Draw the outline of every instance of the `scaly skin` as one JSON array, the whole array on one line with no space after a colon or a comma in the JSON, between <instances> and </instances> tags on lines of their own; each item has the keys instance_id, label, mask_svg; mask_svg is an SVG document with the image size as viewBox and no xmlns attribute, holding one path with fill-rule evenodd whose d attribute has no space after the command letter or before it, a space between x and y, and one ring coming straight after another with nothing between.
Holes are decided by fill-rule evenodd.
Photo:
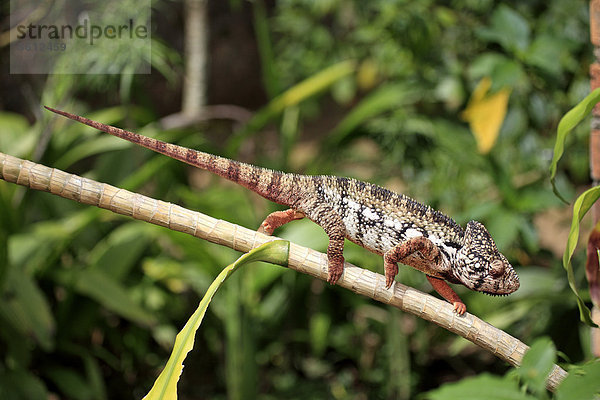
<instances>
[{"instance_id":1,"label":"scaly skin","mask_svg":"<svg viewBox=\"0 0 600 400\"><path fill-rule=\"evenodd\" d=\"M509 262L498 250L491 236L481 223L474 221L469 222L464 230L451 218L402 194L397 194L376 185L348 178L332 176L307 176L274 171L168 143L100 123L77 115L46 107L48 110L173 158L216 174L241 185L274 202L287 206L289 210L274 212L265 219L259 230L270 235L276 228L290 221L307 217L322 227L328 236L328 283L335 284L343 274L344 259L343 255L344 239L348 239L370 251L383 256L387 288L391 287L398 272L398 262L411 266L425 273L434 288L448 301L453 304L456 312L463 315L467 307L445 281L462 284L470 289L493 295L507 295L519 289L518 277Z\"/></svg>"}]
</instances>

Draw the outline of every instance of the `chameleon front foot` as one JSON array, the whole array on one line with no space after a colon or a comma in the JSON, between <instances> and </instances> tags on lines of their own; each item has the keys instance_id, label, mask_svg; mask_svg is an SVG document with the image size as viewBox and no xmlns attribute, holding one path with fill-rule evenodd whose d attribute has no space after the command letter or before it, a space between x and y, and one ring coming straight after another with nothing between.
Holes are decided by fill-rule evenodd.
<instances>
[{"instance_id":1,"label":"chameleon front foot","mask_svg":"<svg viewBox=\"0 0 600 400\"><path fill-rule=\"evenodd\" d=\"M451 303L454 307L454 312L459 315L463 315L466 311L467 307L466 306L459 297L449 285L443 279L437 278L427 275L428 280L436 291L446 300Z\"/></svg>"},{"instance_id":2,"label":"chameleon front foot","mask_svg":"<svg viewBox=\"0 0 600 400\"><path fill-rule=\"evenodd\" d=\"M454 308L454 312L458 314L458 315L462 315L466 312L466 308L467 309L465 304L461 302L456 302L453 304Z\"/></svg>"}]
</instances>

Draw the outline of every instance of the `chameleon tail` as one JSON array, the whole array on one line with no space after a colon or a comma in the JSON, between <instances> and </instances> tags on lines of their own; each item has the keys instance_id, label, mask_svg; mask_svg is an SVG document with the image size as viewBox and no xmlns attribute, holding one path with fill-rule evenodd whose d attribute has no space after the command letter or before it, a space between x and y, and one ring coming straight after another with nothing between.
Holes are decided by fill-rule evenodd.
<instances>
[{"instance_id":1,"label":"chameleon tail","mask_svg":"<svg viewBox=\"0 0 600 400\"><path fill-rule=\"evenodd\" d=\"M115 136L199 168L212 172L222 177L241 185L274 202L292 207L295 195L299 192L302 179L299 175L285 173L251 165L222 157L172 144L88 119L74 114L44 106L48 110Z\"/></svg>"}]
</instances>

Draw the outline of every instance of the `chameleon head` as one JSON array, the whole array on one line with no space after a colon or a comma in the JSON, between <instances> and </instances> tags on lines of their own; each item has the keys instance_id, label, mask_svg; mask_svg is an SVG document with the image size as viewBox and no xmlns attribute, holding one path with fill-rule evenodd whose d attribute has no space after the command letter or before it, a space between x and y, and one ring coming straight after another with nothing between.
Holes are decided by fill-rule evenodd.
<instances>
[{"instance_id":1,"label":"chameleon head","mask_svg":"<svg viewBox=\"0 0 600 400\"><path fill-rule=\"evenodd\" d=\"M482 224L476 221L470 221L467 225L465 232L463 246L457 251L452 272L455 278L462 284L472 290L483 292L492 295L506 295L512 293L518 289L520 285L518 276L504 255L499 252L495 243L488 231Z\"/></svg>"}]
</instances>

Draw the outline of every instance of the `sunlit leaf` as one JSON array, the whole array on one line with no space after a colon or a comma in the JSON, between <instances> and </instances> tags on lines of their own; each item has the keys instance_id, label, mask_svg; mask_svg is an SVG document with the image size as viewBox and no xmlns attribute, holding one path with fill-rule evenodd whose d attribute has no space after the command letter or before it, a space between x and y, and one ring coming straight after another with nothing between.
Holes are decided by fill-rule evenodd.
<instances>
[{"instance_id":1,"label":"sunlit leaf","mask_svg":"<svg viewBox=\"0 0 600 400\"><path fill-rule=\"evenodd\" d=\"M593 91L580 102L563 116L558 125L556 142L554 148L553 158L550 167L551 176L550 178L554 193L562 200L566 203L568 203L559 192L555 184L555 180L557 169L557 165L563 154L566 137L592 110L595 105L600 101L600 88L598 88Z\"/></svg>"},{"instance_id":2,"label":"sunlit leaf","mask_svg":"<svg viewBox=\"0 0 600 400\"><path fill-rule=\"evenodd\" d=\"M289 250L289 241L276 240L262 245L245 254L224 269L211 284L196 310L176 338L172 353L165 367L144 399L177 399L177 383L184 367L183 362L193 347L196 333L200 325L208 307L214 295L228 277L240 267L246 264L256 261L264 261L279 265L287 265Z\"/></svg>"},{"instance_id":3,"label":"sunlit leaf","mask_svg":"<svg viewBox=\"0 0 600 400\"><path fill-rule=\"evenodd\" d=\"M477 142L478 151L482 154L488 153L492 148L496 142L501 127L506 115L509 97L511 90L508 88L504 88L493 94L487 95L492 83L488 77L484 77L476 87L466 108L461 115L464 120L469 122L470 128Z\"/></svg>"}]
</instances>

